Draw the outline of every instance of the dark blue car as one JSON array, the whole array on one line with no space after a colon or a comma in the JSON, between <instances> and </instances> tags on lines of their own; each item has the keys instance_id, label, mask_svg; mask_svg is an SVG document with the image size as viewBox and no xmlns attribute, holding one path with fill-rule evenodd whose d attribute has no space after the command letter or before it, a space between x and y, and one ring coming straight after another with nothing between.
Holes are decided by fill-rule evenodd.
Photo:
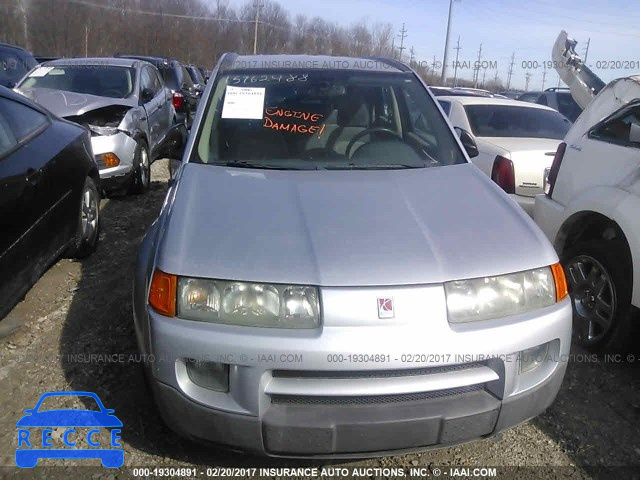
<instances>
[{"instance_id":1,"label":"dark blue car","mask_svg":"<svg viewBox=\"0 0 640 480\"><path fill-rule=\"evenodd\" d=\"M26 415L19 420L16 425L18 429L18 448L15 453L16 465L23 468L34 468L40 458L71 459L79 459L100 458L104 467L115 468L121 467L124 462L124 452L117 440L123 423L113 414L114 410L105 408L96 393L71 391L73 392L50 392L43 394L34 408L25 410ZM87 427L92 428L87 436L87 441L90 445L94 445L91 432L99 432L100 428L111 428L111 448L95 448L83 449L73 448L75 444L70 444L67 439L67 432L75 432L74 427ZM95 401L100 410L70 409L59 409L39 411L45 398L57 396L91 397ZM45 428L66 427L63 443L71 448L48 448L53 444L45 443L44 430L42 437L42 444L38 445L39 438L30 439L30 433L26 428L41 427ZM95 447L99 447L99 443L95 443Z\"/></svg>"}]
</instances>

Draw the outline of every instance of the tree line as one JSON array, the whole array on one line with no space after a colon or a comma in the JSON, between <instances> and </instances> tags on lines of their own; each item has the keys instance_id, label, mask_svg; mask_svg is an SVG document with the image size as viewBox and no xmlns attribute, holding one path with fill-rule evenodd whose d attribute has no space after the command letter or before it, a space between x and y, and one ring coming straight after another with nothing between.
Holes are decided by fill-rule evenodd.
<instances>
[{"instance_id":1,"label":"tree line","mask_svg":"<svg viewBox=\"0 0 640 480\"><path fill-rule=\"evenodd\" d=\"M257 53L308 54L399 57L397 34L390 23L370 24L363 20L350 26L342 26L319 17L292 15L275 0L260 0L260 4L251 0L237 8L231 7L226 0L216 0L207 4L200 0L0 0L0 42L23 46L35 55L59 57L111 56L117 53L130 53L170 57L185 63L191 63L211 69L222 53L232 51L242 54L252 54L254 48L256 20L258 16ZM413 66L420 75L432 85L440 85L440 71L429 67L427 63L418 61L405 49L402 59ZM459 86L469 86L470 82L460 79Z\"/></svg>"}]
</instances>

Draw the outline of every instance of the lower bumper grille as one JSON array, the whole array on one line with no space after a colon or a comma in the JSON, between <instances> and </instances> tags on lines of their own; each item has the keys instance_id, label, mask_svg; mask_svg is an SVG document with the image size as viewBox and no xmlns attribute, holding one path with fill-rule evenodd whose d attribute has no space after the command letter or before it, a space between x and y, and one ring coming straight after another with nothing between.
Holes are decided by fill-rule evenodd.
<instances>
[{"instance_id":1,"label":"lower bumper grille","mask_svg":"<svg viewBox=\"0 0 640 480\"><path fill-rule=\"evenodd\" d=\"M271 398L272 404L281 405L306 405L343 406L366 405L397 404L423 401L457 396L484 390L484 385L473 385L469 386L436 391L392 395L362 396L337 397L301 396L291 396L273 395Z\"/></svg>"}]
</instances>

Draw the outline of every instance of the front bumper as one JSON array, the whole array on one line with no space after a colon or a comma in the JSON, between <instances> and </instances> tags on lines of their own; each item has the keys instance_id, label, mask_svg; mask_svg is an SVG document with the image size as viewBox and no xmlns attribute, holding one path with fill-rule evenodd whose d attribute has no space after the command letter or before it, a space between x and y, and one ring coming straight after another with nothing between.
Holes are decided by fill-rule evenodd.
<instances>
[{"instance_id":1,"label":"front bumper","mask_svg":"<svg viewBox=\"0 0 640 480\"><path fill-rule=\"evenodd\" d=\"M140 348L148 360L149 378L159 410L169 426L185 436L208 440L255 453L289 457L359 457L425 449L461 443L489 436L538 415L553 402L564 376L570 345L572 309L568 298L554 306L514 317L452 326L446 322L446 304L442 287L423 287L374 289L363 293L356 289L323 289L324 322L320 329L295 332L211 324L164 317L137 304L136 331ZM193 382L188 374L185 359L223 363L229 366L229 392L215 392ZM406 305L405 313L388 320L370 319L365 312L356 318L361 299L379 295L395 296L395 303ZM548 357L536 369L524 374L519 374L518 352L549 343ZM355 314L341 318L330 308L336 295L346 295L351 301Z\"/></svg>"},{"instance_id":2,"label":"front bumper","mask_svg":"<svg viewBox=\"0 0 640 480\"><path fill-rule=\"evenodd\" d=\"M113 190L124 186L130 179L133 172L133 164L137 143L132 137L122 132L113 135L105 136L92 136L91 139L93 151L98 165L101 182L105 190ZM117 167L105 168L104 164L101 159L100 154L113 153L120 159L120 163Z\"/></svg>"}]
</instances>

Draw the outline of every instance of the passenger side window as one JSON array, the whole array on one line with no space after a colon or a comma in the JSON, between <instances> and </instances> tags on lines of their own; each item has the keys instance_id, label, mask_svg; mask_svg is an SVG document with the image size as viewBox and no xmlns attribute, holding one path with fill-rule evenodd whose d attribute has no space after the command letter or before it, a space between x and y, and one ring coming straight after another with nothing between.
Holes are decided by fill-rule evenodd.
<instances>
[{"instance_id":1,"label":"passenger side window","mask_svg":"<svg viewBox=\"0 0 640 480\"><path fill-rule=\"evenodd\" d=\"M190 89L194 85L192 80L186 68L187 67L181 66L180 69L181 69L182 77L182 84L186 89Z\"/></svg>"},{"instance_id":2,"label":"passenger side window","mask_svg":"<svg viewBox=\"0 0 640 480\"><path fill-rule=\"evenodd\" d=\"M159 73L154 69L150 69L150 73L154 87L154 91L157 93L161 91L163 87L163 83L161 79L160 78Z\"/></svg>"},{"instance_id":3,"label":"passenger side window","mask_svg":"<svg viewBox=\"0 0 640 480\"><path fill-rule=\"evenodd\" d=\"M48 121L45 115L23 104L4 98L0 98L0 155L1 155L42 128Z\"/></svg>"},{"instance_id":4,"label":"passenger side window","mask_svg":"<svg viewBox=\"0 0 640 480\"><path fill-rule=\"evenodd\" d=\"M595 128L589 133L589 137L607 142L636 148L640 148L640 105L635 107L622 110L619 114L611 118Z\"/></svg>"},{"instance_id":5,"label":"passenger side window","mask_svg":"<svg viewBox=\"0 0 640 480\"><path fill-rule=\"evenodd\" d=\"M547 98L545 95L541 95L539 99L538 98L537 103L541 105L547 106L549 105L548 102Z\"/></svg>"},{"instance_id":6,"label":"passenger side window","mask_svg":"<svg viewBox=\"0 0 640 480\"><path fill-rule=\"evenodd\" d=\"M157 91L154 87L153 81L150 73L148 67L147 69L146 67L142 69L141 74L141 92L145 89L149 88L150 89L155 93L156 95Z\"/></svg>"}]
</instances>

